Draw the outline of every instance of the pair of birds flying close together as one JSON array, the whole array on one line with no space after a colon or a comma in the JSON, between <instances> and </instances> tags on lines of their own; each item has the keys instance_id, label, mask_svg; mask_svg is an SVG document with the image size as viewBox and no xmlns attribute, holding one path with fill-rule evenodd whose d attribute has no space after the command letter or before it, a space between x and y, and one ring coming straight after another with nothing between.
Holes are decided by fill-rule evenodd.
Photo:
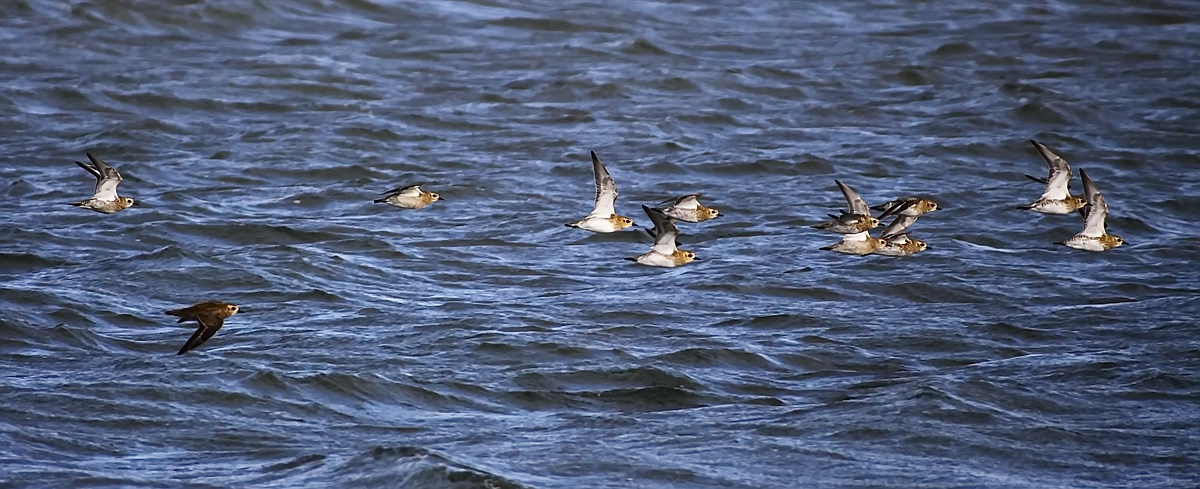
<instances>
[{"instance_id":1,"label":"pair of birds flying close together","mask_svg":"<svg viewBox=\"0 0 1200 489\"><path fill-rule=\"evenodd\" d=\"M643 209L653 224L653 229L647 231L655 240L653 247L646 253L626 259L648 266L663 267L677 267L699 259L694 252L678 249L677 238L680 233L674 222L682 221L695 223L719 217L719 211L714 208L705 207L699 203L700 194L691 194L664 201L672 204L664 208L652 208L643 204ZM615 203L618 193L614 180L593 150L591 154L596 191L594 209L581 220L565 224L565 226L600 233L610 233L635 225L632 219L615 213Z\"/></svg>"},{"instance_id":2,"label":"pair of birds flying close together","mask_svg":"<svg viewBox=\"0 0 1200 489\"><path fill-rule=\"evenodd\" d=\"M1080 175L1084 189L1084 197L1072 196L1069 191L1070 183L1073 173L1067 161L1049 150L1046 146L1032 139L1031 142L1048 165L1049 173L1045 179L1029 175L1025 176L1034 181L1045 184L1045 190L1038 200L1018 208L1046 214L1068 214L1078 209L1084 221L1083 230L1068 240L1055 244L1063 244L1072 248L1088 251L1103 251L1120 246L1126 242L1119 236L1106 233L1105 222L1109 212L1106 201L1093 180L1080 168Z\"/></svg>"}]
</instances>

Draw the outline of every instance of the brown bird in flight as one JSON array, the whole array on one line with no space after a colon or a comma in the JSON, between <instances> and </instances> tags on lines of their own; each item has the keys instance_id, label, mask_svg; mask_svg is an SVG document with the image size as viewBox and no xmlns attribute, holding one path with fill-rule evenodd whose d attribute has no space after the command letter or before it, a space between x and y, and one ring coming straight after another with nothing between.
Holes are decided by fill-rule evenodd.
<instances>
[{"instance_id":1,"label":"brown bird in flight","mask_svg":"<svg viewBox=\"0 0 1200 489\"><path fill-rule=\"evenodd\" d=\"M179 351L177 355L181 355L198 346L213 336L223 325L224 319L234 315L240 311L237 305L211 300L199 302L186 308L165 311L165 314L179 317L178 323L193 320L199 322L199 327Z\"/></svg>"}]
</instances>

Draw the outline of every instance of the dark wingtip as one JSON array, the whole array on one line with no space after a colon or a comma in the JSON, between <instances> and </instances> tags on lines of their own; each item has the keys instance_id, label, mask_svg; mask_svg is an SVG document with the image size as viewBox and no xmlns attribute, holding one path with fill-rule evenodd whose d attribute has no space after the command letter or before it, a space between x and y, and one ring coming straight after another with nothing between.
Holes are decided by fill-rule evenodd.
<instances>
[{"instance_id":1,"label":"dark wingtip","mask_svg":"<svg viewBox=\"0 0 1200 489\"><path fill-rule=\"evenodd\" d=\"M626 257L625 260L636 262L638 260L634 257Z\"/></svg>"}]
</instances>

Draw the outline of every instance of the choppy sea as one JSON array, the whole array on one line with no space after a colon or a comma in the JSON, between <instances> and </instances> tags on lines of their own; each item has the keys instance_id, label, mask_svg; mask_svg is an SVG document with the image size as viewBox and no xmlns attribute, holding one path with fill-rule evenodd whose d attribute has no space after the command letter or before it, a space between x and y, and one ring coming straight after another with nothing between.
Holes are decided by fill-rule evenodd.
<instances>
[{"instance_id":1,"label":"choppy sea","mask_svg":"<svg viewBox=\"0 0 1200 489\"><path fill-rule=\"evenodd\" d=\"M660 1L510 0L86 1L0 0L0 487L799 488L1194 488L1200 483L1200 5L1185 1ZM911 228L931 249L907 258L847 256L818 250L839 237L810 227L845 204L833 179L851 184L871 204L910 194L933 198L941 207ZM1042 192L1022 175L1047 172L1028 139L1041 141L1096 181L1111 208L1107 229L1128 243L1102 254L1054 245L1082 229L1081 219L1017 210ZM676 269L647 268L623 259L649 250L641 205L697 191L722 217L681 227L681 242L702 260ZM592 209L592 150L604 160L620 191L616 209L640 226L604 236L564 227ZM137 207L109 216L65 205L89 196L95 180L72 163L87 151L117 166ZM161 312L210 298L242 306L204 346L178 357L193 328ZM371 202L384 190L419 181L446 200L413 212Z\"/></svg>"}]
</instances>

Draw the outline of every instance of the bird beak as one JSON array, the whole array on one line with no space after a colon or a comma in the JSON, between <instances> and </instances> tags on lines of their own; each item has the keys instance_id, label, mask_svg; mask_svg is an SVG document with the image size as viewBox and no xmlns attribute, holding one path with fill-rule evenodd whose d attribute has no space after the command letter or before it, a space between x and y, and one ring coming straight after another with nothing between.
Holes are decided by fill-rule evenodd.
<instances>
[{"instance_id":1,"label":"bird beak","mask_svg":"<svg viewBox=\"0 0 1200 489\"><path fill-rule=\"evenodd\" d=\"M696 257L692 259L695 261L701 261L701 258L700 257Z\"/></svg>"}]
</instances>

